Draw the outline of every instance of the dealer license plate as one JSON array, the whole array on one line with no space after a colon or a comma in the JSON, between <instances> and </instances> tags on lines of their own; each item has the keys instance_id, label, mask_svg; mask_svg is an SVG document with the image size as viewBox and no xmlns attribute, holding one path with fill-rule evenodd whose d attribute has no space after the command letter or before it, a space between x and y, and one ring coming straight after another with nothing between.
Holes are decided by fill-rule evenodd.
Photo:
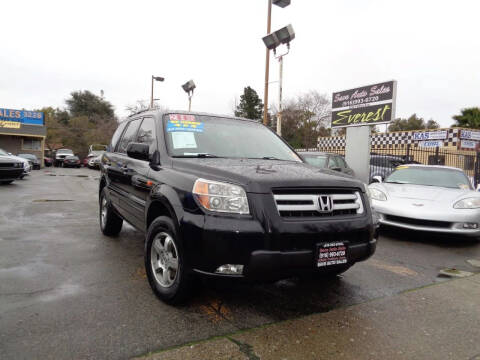
<instances>
[{"instance_id":1,"label":"dealer license plate","mask_svg":"<svg viewBox=\"0 0 480 360\"><path fill-rule=\"evenodd\" d=\"M323 267L347 264L347 256L348 250L347 245L343 242L337 242L322 243L318 245L318 250L317 267Z\"/></svg>"}]
</instances>

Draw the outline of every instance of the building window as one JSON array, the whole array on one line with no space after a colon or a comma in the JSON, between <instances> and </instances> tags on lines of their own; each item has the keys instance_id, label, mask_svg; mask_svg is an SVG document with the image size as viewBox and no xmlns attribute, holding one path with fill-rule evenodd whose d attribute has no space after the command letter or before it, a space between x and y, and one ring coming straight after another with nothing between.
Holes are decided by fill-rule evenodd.
<instances>
[{"instance_id":1,"label":"building window","mask_svg":"<svg viewBox=\"0 0 480 360\"><path fill-rule=\"evenodd\" d=\"M23 141L22 149L27 150L41 150L41 140L28 138L24 138Z\"/></svg>"}]
</instances>

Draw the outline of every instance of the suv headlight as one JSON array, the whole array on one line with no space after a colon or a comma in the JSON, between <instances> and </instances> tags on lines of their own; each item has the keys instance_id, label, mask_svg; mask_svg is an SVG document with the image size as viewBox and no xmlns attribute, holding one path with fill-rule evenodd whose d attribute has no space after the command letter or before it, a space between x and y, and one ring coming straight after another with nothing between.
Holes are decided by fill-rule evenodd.
<instances>
[{"instance_id":1,"label":"suv headlight","mask_svg":"<svg viewBox=\"0 0 480 360\"><path fill-rule=\"evenodd\" d=\"M245 190L241 186L225 183L202 179L197 179L194 185L192 192L202 207L210 211L241 214L249 214L249 208Z\"/></svg>"},{"instance_id":2,"label":"suv headlight","mask_svg":"<svg viewBox=\"0 0 480 360\"><path fill-rule=\"evenodd\" d=\"M456 209L473 209L480 208L480 198L474 197L476 198L470 197L472 198L465 198L456 202L453 207Z\"/></svg>"},{"instance_id":3,"label":"suv headlight","mask_svg":"<svg viewBox=\"0 0 480 360\"><path fill-rule=\"evenodd\" d=\"M369 188L370 192L371 199L379 201L386 201L387 199L387 197L385 193L378 189L374 188Z\"/></svg>"}]
</instances>

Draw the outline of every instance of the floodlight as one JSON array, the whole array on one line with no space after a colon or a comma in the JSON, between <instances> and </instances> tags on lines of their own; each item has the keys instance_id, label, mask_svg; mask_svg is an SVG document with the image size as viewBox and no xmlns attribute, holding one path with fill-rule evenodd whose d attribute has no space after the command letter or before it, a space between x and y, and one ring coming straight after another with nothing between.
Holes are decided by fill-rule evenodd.
<instances>
[{"instance_id":1,"label":"floodlight","mask_svg":"<svg viewBox=\"0 0 480 360\"><path fill-rule=\"evenodd\" d=\"M290 5L291 1L289 0L273 0L273 4L278 6L282 8L286 7L286 6Z\"/></svg>"},{"instance_id":2,"label":"floodlight","mask_svg":"<svg viewBox=\"0 0 480 360\"><path fill-rule=\"evenodd\" d=\"M276 47L280 45L280 42L275 34L276 33L272 33L264 37L263 38L263 42L264 42L266 47L271 50L271 49L275 49Z\"/></svg>"},{"instance_id":3,"label":"floodlight","mask_svg":"<svg viewBox=\"0 0 480 360\"><path fill-rule=\"evenodd\" d=\"M191 80L186 83L182 85L183 90L188 93L193 91L196 87L195 83Z\"/></svg>"},{"instance_id":4,"label":"floodlight","mask_svg":"<svg viewBox=\"0 0 480 360\"><path fill-rule=\"evenodd\" d=\"M295 38L295 33L291 24L289 24L289 25L274 32L274 34L277 38L279 42L283 44L287 44Z\"/></svg>"},{"instance_id":5,"label":"floodlight","mask_svg":"<svg viewBox=\"0 0 480 360\"><path fill-rule=\"evenodd\" d=\"M162 77L158 77L152 76L153 79L157 81L163 82L164 80L164 78Z\"/></svg>"}]
</instances>

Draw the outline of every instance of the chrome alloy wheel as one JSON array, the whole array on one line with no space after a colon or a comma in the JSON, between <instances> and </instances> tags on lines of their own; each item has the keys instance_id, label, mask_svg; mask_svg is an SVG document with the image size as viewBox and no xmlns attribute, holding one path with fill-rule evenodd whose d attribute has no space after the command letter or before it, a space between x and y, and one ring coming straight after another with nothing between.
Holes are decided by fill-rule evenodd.
<instances>
[{"instance_id":1,"label":"chrome alloy wheel","mask_svg":"<svg viewBox=\"0 0 480 360\"><path fill-rule=\"evenodd\" d=\"M107 200L105 196L103 196L101 203L101 210L100 208L101 214L101 225L102 229L106 227L105 226L107 219L107 210L108 212L107 205Z\"/></svg>"},{"instance_id":2,"label":"chrome alloy wheel","mask_svg":"<svg viewBox=\"0 0 480 360\"><path fill-rule=\"evenodd\" d=\"M151 250L151 267L156 281L163 287L169 287L173 285L177 276L179 263L177 249L171 236L168 233L162 232L156 235L152 243Z\"/></svg>"}]
</instances>

